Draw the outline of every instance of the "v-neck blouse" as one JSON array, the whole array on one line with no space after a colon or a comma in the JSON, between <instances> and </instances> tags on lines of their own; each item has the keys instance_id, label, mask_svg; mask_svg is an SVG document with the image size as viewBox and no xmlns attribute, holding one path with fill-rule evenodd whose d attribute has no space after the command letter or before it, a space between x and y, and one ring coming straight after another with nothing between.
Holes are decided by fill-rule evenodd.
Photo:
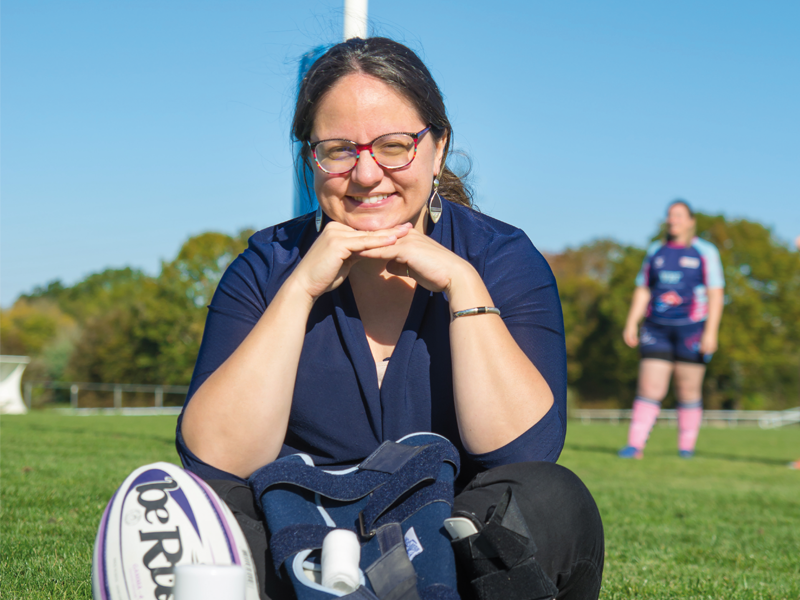
<instances>
[{"instance_id":1,"label":"v-neck blouse","mask_svg":"<svg viewBox=\"0 0 800 600\"><path fill-rule=\"evenodd\" d=\"M468 454L459 437L454 403L449 332L450 312L446 297L417 286L404 327L379 387L376 368L348 279L337 289L318 298L310 313L299 363L288 429L280 455L308 453L317 465L350 466L362 461L385 440L396 440L412 432L431 431L447 437L461 452L463 481L488 468L523 461L556 461L563 446L566 430L566 356L562 313L554 275L543 257L522 231L464 206L444 201L442 218L428 232L432 238L472 264L481 275L512 336L547 381L554 395L554 406L538 423L507 445L486 454ZM226 270L211 302L203 338L185 406L202 383L233 353L257 322L278 290L317 238L312 213L258 232L249 239L249 246ZM178 421L176 446L184 467L205 479L242 479L204 463L188 449L181 434L182 414Z\"/></svg>"}]
</instances>

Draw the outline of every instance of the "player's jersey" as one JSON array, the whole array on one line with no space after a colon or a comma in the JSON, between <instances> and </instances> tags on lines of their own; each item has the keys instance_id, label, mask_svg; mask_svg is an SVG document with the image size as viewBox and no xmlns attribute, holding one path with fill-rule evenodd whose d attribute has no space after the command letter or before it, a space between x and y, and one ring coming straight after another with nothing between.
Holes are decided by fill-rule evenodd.
<instances>
[{"instance_id":1,"label":"player's jersey","mask_svg":"<svg viewBox=\"0 0 800 600\"><path fill-rule=\"evenodd\" d=\"M684 247L671 242L656 241L650 246L636 281L637 287L650 287L651 298L646 317L651 322L669 325L680 325L703 321L707 318L708 307L707 288L724 288L724 278L719 253L714 244L695 237L690 245Z\"/></svg>"}]
</instances>

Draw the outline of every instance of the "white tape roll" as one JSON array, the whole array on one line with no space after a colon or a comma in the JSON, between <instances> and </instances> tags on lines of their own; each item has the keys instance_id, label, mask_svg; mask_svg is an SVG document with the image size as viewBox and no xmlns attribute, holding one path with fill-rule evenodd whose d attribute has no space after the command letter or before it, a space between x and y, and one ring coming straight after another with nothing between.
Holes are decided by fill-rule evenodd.
<instances>
[{"instance_id":1,"label":"white tape roll","mask_svg":"<svg viewBox=\"0 0 800 600\"><path fill-rule=\"evenodd\" d=\"M245 600L245 570L239 565L218 565L186 564L176 566L174 572L175 578L173 592L174 600Z\"/></svg>"},{"instance_id":2,"label":"white tape roll","mask_svg":"<svg viewBox=\"0 0 800 600\"><path fill-rule=\"evenodd\" d=\"M352 531L341 529L336 529L327 534L323 542L321 558L322 580L322 585L346 593L354 592L359 586L361 577L359 571L360 547L356 534Z\"/></svg>"}]
</instances>

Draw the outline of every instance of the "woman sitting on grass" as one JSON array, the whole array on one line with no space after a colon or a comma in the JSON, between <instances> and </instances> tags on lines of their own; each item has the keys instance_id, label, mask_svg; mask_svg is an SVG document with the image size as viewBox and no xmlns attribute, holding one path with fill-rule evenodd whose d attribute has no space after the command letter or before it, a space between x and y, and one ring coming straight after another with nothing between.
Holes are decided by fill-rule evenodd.
<instances>
[{"instance_id":1,"label":"woman sitting on grass","mask_svg":"<svg viewBox=\"0 0 800 600\"><path fill-rule=\"evenodd\" d=\"M312 167L320 211L259 231L226 272L212 300L191 388L178 427L177 446L185 467L207 480L236 513L258 562L263 598L276 597L275 576L264 566L267 540L262 517L245 480L256 470L278 458L301 451L326 468L356 465L386 440L397 440L412 432L429 431L447 437L461 453L462 468L453 510L469 514L480 527L510 485L532 533L542 586L556 585L559 598L597 598L600 589L604 550L601 520L591 494L574 474L556 464L566 431L566 368L563 323L555 281L547 264L522 231L476 212L461 181L445 165L453 134L439 89L424 64L405 46L384 38L353 39L333 47L314 64L300 86L292 133L303 144L302 159ZM470 582L473 564L458 563L460 581ZM529 581L514 598L533 598Z\"/></svg>"}]
</instances>

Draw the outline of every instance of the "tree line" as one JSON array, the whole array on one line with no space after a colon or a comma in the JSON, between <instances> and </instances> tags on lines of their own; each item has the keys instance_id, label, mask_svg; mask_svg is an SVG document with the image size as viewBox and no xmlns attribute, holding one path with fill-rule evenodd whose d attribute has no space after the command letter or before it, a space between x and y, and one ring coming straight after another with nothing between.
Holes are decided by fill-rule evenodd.
<instances>
[{"instance_id":1,"label":"tree line","mask_svg":"<svg viewBox=\"0 0 800 600\"><path fill-rule=\"evenodd\" d=\"M202 336L207 305L224 270L245 247L253 231L245 229L232 236L211 231L188 239L174 260L162 263L160 273L154 277L132 268L110 269L91 275L70 287L57 280L19 297L12 307L0 311L0 353L31 356L26 381L65 381L188 385ZM697 213L698 233L719 248L726 280L725 308L719 338L719 348L708 368L703 396L708 408L781 409L800 403L800 256L759 223ZM638 365L638 351L627 347L621 337L637 273L646 250L604 238L546 257L556 275L564 313L570 393L584 407L629 407L634 397Z\"/></svg>"}]
</instances>

